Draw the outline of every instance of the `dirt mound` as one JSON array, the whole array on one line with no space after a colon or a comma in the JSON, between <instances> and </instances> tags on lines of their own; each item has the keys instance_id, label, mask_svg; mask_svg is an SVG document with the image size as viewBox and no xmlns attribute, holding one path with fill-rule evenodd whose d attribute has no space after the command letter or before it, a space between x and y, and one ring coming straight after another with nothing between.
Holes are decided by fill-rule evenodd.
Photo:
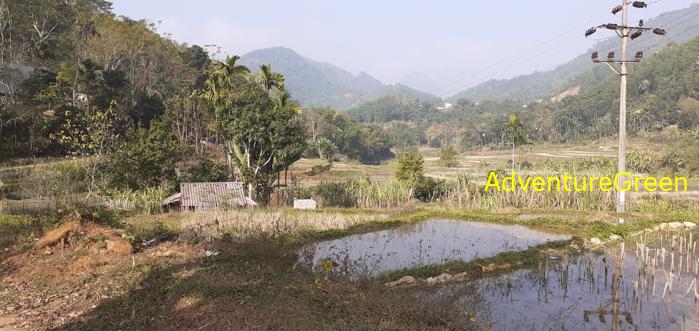
<instances>
[{"instance_id":1,"label":"dirt mound","mask_svg":"<svg viewBox=\"0 0 699 331\"><path fill-rule=\"evenodd\" d=\"M126 240L120 237L112 237L106 241L106 249L108 252L112 252L118 255L128 255L132 254L133 250L133 246Z\"/></svg>"},{"instance_id":2,"label":"dirt mound","mask_svg":"<svg viewBox=\"0 0 699 331\"><path fill-rule=\"evenodd\" d=\"M80 226L80 221L70 221L47 233L38 240L35 244L35 248L39 249L56 244L63 239L72 232L77 231Z\"/></svg>"}]
</instances>

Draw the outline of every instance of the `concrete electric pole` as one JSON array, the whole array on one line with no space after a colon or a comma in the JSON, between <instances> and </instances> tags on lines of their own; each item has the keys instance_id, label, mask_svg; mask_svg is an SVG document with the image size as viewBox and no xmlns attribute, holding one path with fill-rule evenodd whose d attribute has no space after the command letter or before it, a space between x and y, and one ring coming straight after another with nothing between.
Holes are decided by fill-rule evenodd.
<instances>
[{"instance_id":1,"label":"concrete electric pole","mask_svg":"<svg viewBox=\"0 0 699 331\"><path fill-rule=\"evenodd\" d=\"M591 28L585 32L586 38L595 33L598 28L604 28L615 31L621 39L621 59L616 61L614 52L609 53L606 61L600 61L599 56L597 52L593 52L592 57L593 62L598 63L605 63L620 76L620 92L618 154L618 173L622 173L626 171L625 149L626 131L627 99L627 87L628 71L627 64L640 62L643 56L643 51L637 52L633 60L627 60L628 56L628 40L640 37L644 31L652 30L656 35L665 35L667 31L657 28L653 29L648 27L644 27L642 19L639 23L639 26L632 27L628 25L628 7L630 5L636 8L643 8L647 7L647 3L640 1L629 2L625 0L622 4L612 9L612 14L616 15L617 13L621 12L621 25L610 23ZM625 211L626 196L624 191L617 190L616 211L620 213ZM613 64L620 64L619 69ZM624 178L621 177L618 179L623 182Z\"/></svg>"}]
</instances>

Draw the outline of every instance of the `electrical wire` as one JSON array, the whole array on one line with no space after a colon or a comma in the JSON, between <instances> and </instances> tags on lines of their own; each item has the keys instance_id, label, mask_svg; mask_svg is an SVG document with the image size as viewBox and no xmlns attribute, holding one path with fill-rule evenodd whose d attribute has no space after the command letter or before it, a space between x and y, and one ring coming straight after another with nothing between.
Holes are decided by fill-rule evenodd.
<instances>
[{"instance_id":1,"label":"electrical wire","mask_svg":"<svg viewBox=\"0 0 699 331\"><path fill-rule=\"evenodd\" d=\"M480 69L467 75L443 85L436 88L437 91L444 91L447 87L463 81L466 79L470 78L487 71L489 69L521 56L530 52L533 50L545 45L562 37L568 34L579 30L580 28L585 27L594 22L598 20L607 16L606 14L590 20L571 29L542 42L528 48L522 51L516 53L516 54Z\"/></svg>"}]
</instances>

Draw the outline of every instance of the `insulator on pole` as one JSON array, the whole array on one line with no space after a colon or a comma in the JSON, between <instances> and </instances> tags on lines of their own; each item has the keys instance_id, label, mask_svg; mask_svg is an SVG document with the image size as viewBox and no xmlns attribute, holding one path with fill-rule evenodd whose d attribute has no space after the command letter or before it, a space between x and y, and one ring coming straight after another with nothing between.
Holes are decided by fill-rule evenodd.
<instances>
[{"instance_id":1,"label":"insulator on pole","mask_svg":"<svg viewBox=\"0 0 699 331\"><path fill-rule=\"evenodd\" d=\"M637 53L636 51L635 58L638 60L642 59L643 57L644 52L642 51L638 51Z\"/></svg>"},{"instance_id":2,"label":"insulator on pole","mask_svg":"<svg viewBox=\"0 0 699 331\"><path fill-rule=\"evenodd\" d=\"M597 28L593 27L585 31L585 37L588 37L596 32Z\"/></svg>"},{"instance_id":3,"label":"insulator on pole","mask_svg":"<svg viewBox=\"0 0 699 331\"><path fill-rule=\"evenodd\" d=\"M654 34L663 36L667 34L666 30L659 28L655 28L653 31Z\"/></svg>"},{"instance_id":4,"label":"insulator on pole","mask_svg":"<svg viewBox=\"0 0 699 331\"><path fill-rule=\"evenodd\" d=\"M621 5L617 5L619 6L614 7L611 12L615 15L619 12L623 10L623 6Z\"/></svg>"},{"instance_id":5,"label":"insulator on pole","mask_svg":"<svg viewBox=\"0 0 699 331\"><path fill-rule=\"evenodd\" d=\"M594 62L598 62L598 58L599 56L597 51L596 51L591 54L591 58L593 61Z\"/></svg>"},{"instance_id":6,"label":"insulator on pole","mask_svg":"<svg viewBox=\"0 0 699 331\"><path fill-rule=\"evenodd\" d=\"M641 1L634 1L632 4L633 7L638 8L646 8L647 6L647 4L645 2Z\"/></svg>"},{"instance_id":7,"label":"insulator on pole","mask_svg":"<svg viewBox=\"0 0 699 331\"><path fill-rule=\"evenodd\" d=\"M632 39L632 40L637 38L641 36L642 35L642 31L640 30L636 30L632 32L629 37Z\"/></svg>"},{"instance_id":8,"label":"insulator on pole","mask_svg":"<svg viewBox=\"0 0 699 331\"><path fill-rule=\"evenodd\" d=\"M613 51L611 52L609 52L607 57L609 60L613 60L615 57L615 52Z\"/></svg>"},{"instance_id":9,"label":"insulator on pole","mask_svg":"<svg viewBox=\"0 0 699 331\"><path fill-rule=\"evenodd\" d=\"M644 20L642 19L640 20L639 21L639 27L643 27L644 23Z\"/></svg>"}]
</instances>

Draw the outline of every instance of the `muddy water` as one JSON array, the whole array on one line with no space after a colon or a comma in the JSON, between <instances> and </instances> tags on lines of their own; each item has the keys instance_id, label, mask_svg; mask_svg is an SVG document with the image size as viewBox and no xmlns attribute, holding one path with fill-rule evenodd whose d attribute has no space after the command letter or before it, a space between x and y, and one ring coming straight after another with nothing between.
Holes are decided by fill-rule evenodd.
<instances>
[{"instance_id":1,"label":"muddy water","mask_svg":"<svg viewBox=\"0 0 699 331\"><path fill-rule=\"evenodd\" d=\"M507 225L447 220L429 220L425 222L401 226L394 229L350 236L344 238L314 244L304 247L299 254L300 263L311 267L315 270L320 259L332 260L336 266L335 272L357 278L375 276L387 271L437 264L455 260L468 261L478 258L494 256L501 252L521 250L550 241L568 240L571 236L546 233L517 225Z\"/></svg>"},{"instance_id":2,"label":"muddy water","mask_svg":"<svg viewBox=\"0 0 699 331\"><path fill-rule=\"evenodd\" d=\"M504 275L461 284L452 284L426 291L420 298L435 307L452 306L463 312L474 314L481 328L495 330L699 330L699 290L696 285L699 269L699 258L696 254L696 231L690 237L690 233L670 233L645 236L636 240L617 244L601 254L589 253L579 256L545 257L537 268L517 271Z\"/></svg>"}]
</instances>

